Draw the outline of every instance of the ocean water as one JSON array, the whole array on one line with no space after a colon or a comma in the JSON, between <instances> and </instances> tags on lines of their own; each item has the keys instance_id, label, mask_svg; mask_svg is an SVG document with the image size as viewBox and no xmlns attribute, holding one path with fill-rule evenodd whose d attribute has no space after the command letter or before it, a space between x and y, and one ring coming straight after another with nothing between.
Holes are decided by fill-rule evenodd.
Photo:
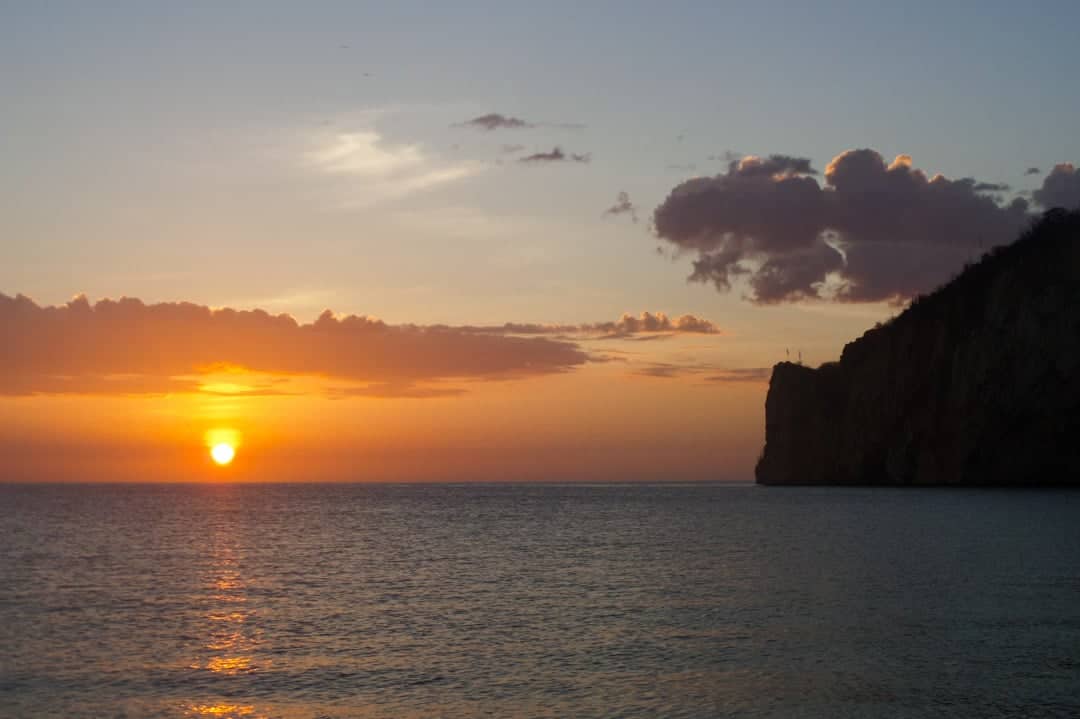
<instances>
[{"instance_id":1,"label":"ocean water","mask_svg":"<svg viewBox=\"0 0 1080 719\"><path fill-rule=\"evenodd\" d=\"M294 717L919 717L1080 716L1080 493L1052 491L919 490L610 485L266 485L0 486L0 717Z\"/></svg>"}]
</instances>

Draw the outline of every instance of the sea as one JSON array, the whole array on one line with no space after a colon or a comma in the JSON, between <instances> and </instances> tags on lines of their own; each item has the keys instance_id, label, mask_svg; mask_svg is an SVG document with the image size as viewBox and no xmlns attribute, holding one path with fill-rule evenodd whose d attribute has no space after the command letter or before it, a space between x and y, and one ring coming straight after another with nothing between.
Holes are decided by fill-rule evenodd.
<instances>
[{"instance_id":1,"label":"sea","mask_svg":"<svg viewBox=\"0 0 1080 719\"><path fill-rule=\"evenodd\" d=\"M0 716L23 719L183 717L317 719L391 717L1080 717L1080 492L1036 490L819 488L708 484L146 485L0 485Z\"/></svg>"}]
</instances>

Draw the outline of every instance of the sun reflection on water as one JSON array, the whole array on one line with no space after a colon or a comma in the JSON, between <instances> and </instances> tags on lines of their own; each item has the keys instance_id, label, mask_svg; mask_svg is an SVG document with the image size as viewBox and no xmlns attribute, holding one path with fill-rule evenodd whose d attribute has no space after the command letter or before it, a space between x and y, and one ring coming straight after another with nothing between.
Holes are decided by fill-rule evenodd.
<instances>
[{"instance_id":1,"label":"sun reflection on water","mask_svg":"<svg viewBox=\"0 0 1080 719\"><path fill-rule=\"evenodd\" d=\"M189 705L188 710L188 716L201 716L220 717L224 719L228 719L234 717L254 717L255 708L251 705L244 705L220 703L215 704Z\"/></svg>"},{"instance_id":2,"label":"sun reflection on water","mask_svg":"<svg viewBox=\"0 0 1080 719\"><path fill-rule=\"evenodd\" d=\"M189 665L190 670L210 673L226 682L221 688L230 686L230 677L252 674L264 668L268 662L264 659L257 661L261 630L254 621L256 614L254 607L249 607L248 584L242 572L242 558L236 550L233 538L225 534L218 537L220 543L213 542L208 554L209 562L203 582L205 637L197 647ZM262 715L250 704L215 701L211 696L203 696L187 705L188 716L241 717L253 719Z\"/></svg>"},{"instance_id":3,"label":"sun reflection on water","mask_svg":"<svg viewBox=\"0 0 1080 719\"><path fill-rule=\"evenodd\" d=\"M213 658L208 661L205 668L213 672L228 674L235 674L248 671L254 671L251 665L252 661L252 657L248 656L242 656L226 657L222 656Z\"/></svg>"}]
</instances>

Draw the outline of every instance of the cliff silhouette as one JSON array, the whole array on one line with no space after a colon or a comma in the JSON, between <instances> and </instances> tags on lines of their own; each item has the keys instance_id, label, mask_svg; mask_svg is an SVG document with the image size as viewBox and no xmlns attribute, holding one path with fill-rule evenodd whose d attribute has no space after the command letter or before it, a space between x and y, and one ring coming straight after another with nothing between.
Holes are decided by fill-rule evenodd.
<instances>
[{"instance_id":1,"label":"cliff silhouette","mask_svg":"<svg viewBox=\"0 0 1080 719\"><path fill-rule=\"evenodd\" d=\"M774 367L766 403L766 445L756 468L757 483L772 485L1080 485L1080 210L1048 212L1013 244L997 247L932 294L915 299L905 311L845 346L840 360L814 369L784 361Z\"/></svg>"}]
</instances>

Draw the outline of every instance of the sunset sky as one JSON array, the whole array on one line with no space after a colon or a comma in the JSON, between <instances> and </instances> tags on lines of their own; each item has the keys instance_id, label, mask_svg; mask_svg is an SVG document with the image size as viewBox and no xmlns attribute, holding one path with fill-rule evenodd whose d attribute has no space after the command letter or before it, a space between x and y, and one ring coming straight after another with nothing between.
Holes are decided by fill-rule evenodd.
<instances>
[{"instance_id":1,"label":"sunset sky","mask_svg":"<svg viewBox=\"0 0 1080 719\"><path fill-rule=\"evenodd\" d=\"M770 366L789 357L815 365L992 246L1009 241L1042 209L1080 203L1080 104L1073 56L1080 9L1076 2L886 3L131 3L8 4L0 18L0 480L749 480L764 437L764 404ZM207 448L226 434L237 453L231 466L215 467Z\"/></svg>"}]
</instances>

